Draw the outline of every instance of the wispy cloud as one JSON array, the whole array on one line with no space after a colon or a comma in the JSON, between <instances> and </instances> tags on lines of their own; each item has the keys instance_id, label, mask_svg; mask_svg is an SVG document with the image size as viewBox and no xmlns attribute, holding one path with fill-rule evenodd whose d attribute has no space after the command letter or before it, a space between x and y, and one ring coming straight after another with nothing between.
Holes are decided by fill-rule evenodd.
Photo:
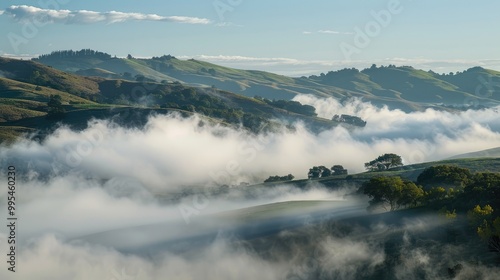
<instances>
[{"instance_id":1,"label":"wispy cloud","mask_svg":"<svg viewBox=\"0 0 500 280\"><path fill-rule=\"evenodd\" d=\"M342 32L331 30L321 30L317 31L317 33L324 34L353 34L350 32Z\"/></svg>"},{"instance_id":2,"label":"wispy cloud","mask_svg":"<svg viewBox=\"0 0 500 280\"><path fill-rule=\"evenodd\" d=\"M243 25L236 24L231 22L219 22L221 23L217 23L216 26L221 27L243 27Z\"/></svg>"},{"instance_id":3,"label":"wispy cloud","mask_svg":"<svg viewBox=\"0 0 500 280\"><path fill-rule=\"evenodd\" d=\"M108 24L129 21L152 21L171 22L193 24L209 24L210 20L204 18L181 16L163 16L155 14L132 13L120 12L116 11L100 12L84 10L71 11L69 10L60 10L42 9L37 7L24 5L17 6L13 5L0 13L11 16L14 19L21 22L35 20L42 23L84 24L89 24L103 22Z\"/></svg>"},{"instance_id":4,"label":"wispy cloud","mask_svg":"<svg viewBox=\"0 0 500 280\"><path fill-rule=\"evenodd\" d=\"M315 34L321 34L338 35L347 35L354 34L351 32L342 32L334 30L319 30L315 31L304 31L301 33L306 35Z\"/></svg>"}]
</instances>

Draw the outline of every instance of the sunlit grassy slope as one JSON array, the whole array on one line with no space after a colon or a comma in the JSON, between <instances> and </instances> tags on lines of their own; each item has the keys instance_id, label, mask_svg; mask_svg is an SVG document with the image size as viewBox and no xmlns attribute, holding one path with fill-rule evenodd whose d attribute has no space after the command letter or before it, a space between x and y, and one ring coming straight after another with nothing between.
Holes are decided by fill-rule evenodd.
<instances>
[{"instance_id":1,"label":"sunlit grassy slope","mask_svg":"<svg viewBox=\"0 0 500 280\"><path fill-rule=\"evenodd\" d=\"M407 66L373 67L362 70L348 69L307 77L294 78L262 71L236 69L194 59L179 59L169 56L149 59L125 58L96 59L92 57L55 56L38 60L43 63L65 71L77 71L81 74L110 78L127 72L133 76L140 75L158 81L179 81L193 85L210 87L215 86L221 89L252 97L257 95L272 99L290 99L299 94L311 94L320 97L333 97L341 99L353 97L359 97L378 105L387 105L391 108L398 108L406 111L419 110L431 107L444 109L443 105L463 106L472 104L495 105L500 104L499 94L478 93L478 87L487 85L489 89L499 89L500 72L477 67L452 75L443 75L430 71L424 71Z\"/></svg>"},{"instance_id":2,"label":"sunlit grassy slope","mask_svg":"<svg viewBox=\"0 0 500 280\"><path fill-rule=\"evenodd\" d=\"M100 77L86 77L58 70L35 62L0 58L0 126L17 126L32 129L45 130L57 123L53 120L45 119L48 110L47 103L51 95L59 95L67 114L60 122L76 128L84 128L86 123L93 118L112 118L116 113L117 109L124 108L129 111L135 111L139 117L135 120L129 116L126 123L144 123L149 113L165 113L173 111L195 111L184 106L179 107L179 94L186 90L195 93L181 99L184 103L193 105L209 118L218 118L221 124L231 119L233 124L246 113L247 126L253 124L257 127L259 122L285 118L288 122L302 121L311 126L329 128L339 124L334 121L289 111L275 107L255 98L215 89L196 89L177 83L158 83L150 80L142 82L123 79L107 79ZM118 68L126 64L137 69L147 67L149 61L136 59L112 59ZM82 65L89 66L104 63L99 60L68 63L68 68L74 68ZM197 69L208 64L189 60L185 69ZM12 139L20 134L7 130L0 137L0 142L5 139ZM120 76L102 68L93 68L89 72L109 75ZM228 75L236 75L245 71L228 69ZM252 74L255 79L264 79L259 71ZM137 92L143 93L146 88L145 96L137 96ZM141 99L148 99L148 102L141 103ZM225 105L216 104L216 100ZM161 78L172 80L166 76Z\"/></svg>"}]
</instances>

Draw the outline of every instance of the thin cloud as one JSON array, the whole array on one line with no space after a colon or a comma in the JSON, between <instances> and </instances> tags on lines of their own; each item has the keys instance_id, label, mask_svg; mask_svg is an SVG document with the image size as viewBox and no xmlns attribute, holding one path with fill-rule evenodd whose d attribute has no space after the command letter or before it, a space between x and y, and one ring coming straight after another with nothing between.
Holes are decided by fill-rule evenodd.
<instances>
[{"instance_id":1,"label":"thin cloud","mask_svg":"<svg viewBox=\"0 0 500 280\"><path fill-rule=\"evenodd\" d=\"M217 23L216 26L221 27L243 27L243 25L236 24L231 22L219 22L221 23Z\"/></svg>"},{"instance_id":2,"label":"thin cloud","mask_svg":"<svg viewBox=\"0 0 500 280\"><path fill-rule=\"evenodd\" d=\"M152 21L169 22L193 24L209 24L210 20L204 18L181 16L162 16L155 14L132 13L120 12L116 11L102 12L83 10L72 11L68 10L60 10L42 9L37 7L24 5L17 6L13 5L8 8L0 14L5 14L20 22L31 21L35 20L42 23L82 24L89 24L102 22L110 24L131 21Z\"/></svg>"},{"instance_id":3,"label":"thin cloud","mask_svg":"<svg viewBox=\"0 0 500 280\"><path fill-rule=\"evenodd\" d=\"M306 35L317 34L321 34L338 35L350 35L354 33L350 32L342 32L334 30L319 30L317 31L313 31L315 32L309 31L303 31L302 34Z\"/></svg>"},{"instance_id":4,"label":"thin cloud","mask_svg":"<svg viewBox=\"0 0 500 280\"><path fill-rule=\"evenodd\" d=\"M351 32L342 32L331 30L319 30L318 33L323 34L341 34L345 35L352 34Z\"/></svg>"}]
</instances>

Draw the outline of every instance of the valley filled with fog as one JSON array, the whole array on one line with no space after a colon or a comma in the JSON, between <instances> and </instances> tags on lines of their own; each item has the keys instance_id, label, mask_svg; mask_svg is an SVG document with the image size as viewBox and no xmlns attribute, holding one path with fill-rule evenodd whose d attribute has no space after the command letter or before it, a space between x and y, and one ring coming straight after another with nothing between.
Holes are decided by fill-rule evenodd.
<instances>
[{"instance_id":1,"label":"valley filled with fog","mask_svg":"<svg viewBox=\"0 0 500 280\"><path fill-rule=\"evenodd\" d=\"M356 115L368 122L365 128L340 126L318 133L311 132L307 126L299 122L288 128L254 133L236 126L208 122L201 116L182 117L178 114L151 115L143 128L127 128L106 120L92 120L86 129L78 131L62 126L42 139L26 139L0 147L0 166L15 165L18 171L18 214L21 218L18 240L23 245L18 252L21 264L18 274L25 279L347 279L423 279L439 279L449 277L449 268L462 264L456 279L494 279L500 270L492 267L478 246L466 240L448 241L446 230L454 230L448 220L436 215L409 210L404 214L367 211L368 198L355 194L358 186L347 181L339 187L332 188L312 179L299 185L279 183L269 186L260 184L270 175L293 174L296 179L307 179L308 169L316 165L342 164L351 174L365 172L364 163L384 153L394 153L401 156L405 165L441 160L461 154L500 147L500 108L447 112L430 109L411 113L375 106L358 98L341 103L334 99L322 99L308 95L298 95L295 100L315 107L319 117L330 119L336 114ZM6 192L0 192L0 209L6 208ZM0 241L4 242L8 234L4 226L0 231ZM9 272L0 269L0 275L5 278Z\"/></svg>"}]
</instances>

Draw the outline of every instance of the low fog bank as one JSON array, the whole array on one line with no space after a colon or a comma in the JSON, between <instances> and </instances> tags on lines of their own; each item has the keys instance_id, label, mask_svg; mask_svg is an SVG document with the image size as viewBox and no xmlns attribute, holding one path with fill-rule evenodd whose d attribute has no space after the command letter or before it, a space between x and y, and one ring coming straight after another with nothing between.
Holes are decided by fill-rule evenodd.
<instances>
[{"instance_id":1,"label":"low fog bank","mask_svg":"<svg viewBox=\"0 0 500 280\"><path fill-rule=\"evenodd\" d=\"M151 117L143 129L124 128L107 121L92 121L84 131L73 131L64 127L58 129L41 143L25 140L8 147L0 147L0 164L4 166L14 164L31 178L48 175L55 176L70 173L77 173L87 177L106 180L116 177L130 177L155 193L181 190L186 186L201 185L238 185L242 183L258 183L270 176L292 174L297 178L306 178L308 171L312 166L341 164L352 173L363 172L365 163L384 153L395 153L401 155L405 164L410 164L443 159L456 155L500 146L500 114L498 108L457 113L441 112L429 109L424 112L405 113L401 111L375 107L359 100L343 105L332 99L316 99L310 96L297 96L296 100L316 106L321 116L330 118L334 114L347 113L360 116L368 122L366 127L350 129L341 126L316 134L300 123L295 124L296 129L270 133L251 134L244 130L212 124L200 125L200 117L182 118L176 114Z\"/></svg>"},{"instance_id":2,"label":"low fog bank","mask_svg":"<svg viewBox=\"0 0 500 280\"><path fill-rule=\"evenodd\" d=\"M484 252L478 252L470 242L446 242L447 234L444 228L446 222L434 216L417 216L405 219L394 217L369 222L355 219L326 221L318 224L307 225L299 229L287 230L275 235L246 240L222 233L210 242L180 253L166 250L147 255L123 253L111 247L79 241L66 241L51 234L43 235L26 243L19 252L21 267L14 278L4 270L0 271L0 276L11 279L165 279L349 279L496 279L500 269L482 262ZM5 240L6 236L1 233L0 240Z\"/></svg>"},{"instance_id":3,"label":"low fog bank","mask_svg":"<svg viewBox=\"0 0 500 280\"><path fill-rule=\"evenodd\" d=\"M267 176L293 174L297 178L305 178L311 166L341 164L352 173L361 172L365 163L384 153L395 153L402 156L406 164L440 159L463 153L500 146L499 108L457 113L431 111L409 113L376 107L358 100L343 106L334 100L320 100L300 95L296 100L316 106L321 116L330 118L334 114L346 113L360 116L369 122L365 128L349 129L341 126L315 135L298 122L294 131L254 134L238 129L212 124L200 125L200 117L181 118L177 115L152 116L143 129L124 128L107 121L92 121L84 131L73 131L63 126L41 142L23 140L12 145L0 147L0 167L15 166L18 173L19 271L15 276L0 269L0 278L15 279L358 279L380 278L389 279L448 279L447 269L461 263L462 269L456 272L456 279L493 279L500 271L478 261L481 255L464 235L461 243L447 242L442 219L417 215L406 218L402 216L378 220L365 213L366 201L352 199L350 186L334 191L317 184L299 188L284 184L272 187L245 186L245 182L252 183L262 182ZM122 252L121 247L140 248L151 245L156 233L158 243L200 236L205 232L216 235L204 243L194 243L182 250L160 249L151 254ZM293 217L294 209L300 212L294 220L299 225L270 232L258 226L261 218L270 215L282 219L285 213ZM236 225L256 224L261 233L247 239L236 231L226 231L224 227L218 227L217 220ZM327 201L340 203L318 219L315 215L317 208L303 208L301 201ZM107 238L111 240L128 229L141 229L146 238L125 235L120 244L86 237L108 233ZM6 252L7 227L0 228L0 251ZM0 192L0 209L6 209L6 192ZM262 205L296 200L299 204L279 204L267 209ZM339 215L351 211L354 207L361 210L356 217ZM155 225L163 226L164 233L155 231ZM0 181L8 181L2 173Z\"/></svg>"},{"instance_id":4,"label":"low fog bank","mask_svg":"<svg viewBox=\"0 0 500 280\"><path fill-rule=\"evenodd\" d=\"M395 151L403 156L407 164L443 159L467 151L477 151L492 148L499 147L500 113L500 107L478 110L469 110L461 112L448 112L429 109L422 112L415 112L407 113L400 110L392 110L385 106L381 108L357 98L342 102L332 98L322 99L309 95L298 95L293 99L305 104L314 106L319 116L330 120L335 114L345 114L357 116L368 122L365 128L355 130L349 135L357 141L377 144L390 143ZM413 146L413 151L406 149Z\"/></svg>"},{"instance_id":5,"label":"low fog bank","mask_svg":"<svg viewBox=\"0 0 500 280\"><path fill-rule=\"evenodd\" d=\"M18 208L17 213L22 219L23 225L18 237L22 242L44 234L55 233L62 238L69 239L102 232L159 224L170 226L181 225L182 229L198 234L204 229L203 225L218 224L222 218L216 215L240 209L290 201L321 201L342 202L342 207L355 206L363 211L367 204L364 200L347 200L347 196L354 191L351 187L332 191L318 184L312 184L302 188L285 185L280 185L273 187L247 188L225 188L223 192L204 192L184 195L178 199L165 201L164 196L157 196L131 177L116 177L109 180L99 180L72 173L46 180L28 179L30 180L18 179L17 202ZM0 197L0 208L7 208L7 192L1 192ZM180 230L176 230L174 234L169 234L172 240L186 235ZM0 176L0 180L6 181L6 177Z\"/></svg>"},{"instance_id":6,"label":"low fog bank","mask_svg":"<svg viewBox=\"0 0 500 280\"><path fill-rule=\"evenodd\" d=\"M244 209L288 201L323 201L338 202L343 204L328 208L329 216L347 217L343 214L337 214L337 210L345 212L347 208L355 208L357 215L365 213L366 203L348 200L346 196L353 190L349 188L333 191L316 184L303 188L282 185L245 192L242 188L229 189L225 194L211 194L197 204L190 203L194 196L189 195L176 203L165 204L129 177L100 180L85 177L80 174L71 173L40 181L36 177L18 180L18 205L19 229L17 237L18 251L18 271L13 277L2 270L0 276L12 279L161 279L169 278L182 279L282 279L290 272L290 264L280 256L270 258L264 257L259 249L254 249L231 227L243 227L247 225L241 217L249 218ZM301 215L295 218L299 223L292 227L288 226L290 230L315 222L314 213L317 209L302 208L279 213L277 217L289 217L291 212ZM269 229L257 223L266 219L261 210L254 211L252 223L259 236L269 236ZM185 205L192 207L207 205L211 207L203 208L187 222L180 208ZM6 250L7 231L2 227L0 233L1 251ZM6 208L6 194L0 193L0 208ZM207 240L198 241L205 234L215 235ZM176 246L158 246L170 242ZM183 242L188 244L179 249ZM0 176L0 181L7 178ZM271 209L271 214L278 211Z\"/></svg>"},{"instance_id":7,"label":"low fog bank","mask_svg":"<svg viewBox=\"0 0 500 280\"><path fill-rule=\"evenodd\" d=\"M455 226L441 217L421 213L417 210L378 214L365 213L366 202L354 200L350 195L352 188L333 191L316 184L302 189L284 185L245 192L242 188L230 188L227 193L207 195L206 200L195 204L190 201L194 196L188 196L176 203L164 204L149 192L133 184L127 185L127 177L103 181L69 174L47 180L19 180L19 202L18 271L13 278L4 270L0 270L0 276L9 279L201 279L412 279L449 279L448 269L460 265L461 269L456 271L456 279L494 279L500 269L491 266L491 261L485 262L486 248L465 233L452 234L453 240L448 239ZM329 213L317 218L305 208L298 208L294 215L300 225L272 231L258 222L280 209L267 213L260 208L253 212L248 210L256 206L279 202L308 200L312 202L320 200L339 204L328 209ZM224 226L232 223L236 227L251 225L262 232L249 238ZM187 224L180 209L183 204L200 210ZM7 235L6 229L0 229L1 251L5 250ZM0 207L5 209L5 194L0 194ZM360 209L353 215L343 215L353 207ZM158 246L170 240L174 246ZM204 237L204 233L211 233L209 240ZM285 209L289 215L294 209Z\"/></svg>"}]
</instances>

